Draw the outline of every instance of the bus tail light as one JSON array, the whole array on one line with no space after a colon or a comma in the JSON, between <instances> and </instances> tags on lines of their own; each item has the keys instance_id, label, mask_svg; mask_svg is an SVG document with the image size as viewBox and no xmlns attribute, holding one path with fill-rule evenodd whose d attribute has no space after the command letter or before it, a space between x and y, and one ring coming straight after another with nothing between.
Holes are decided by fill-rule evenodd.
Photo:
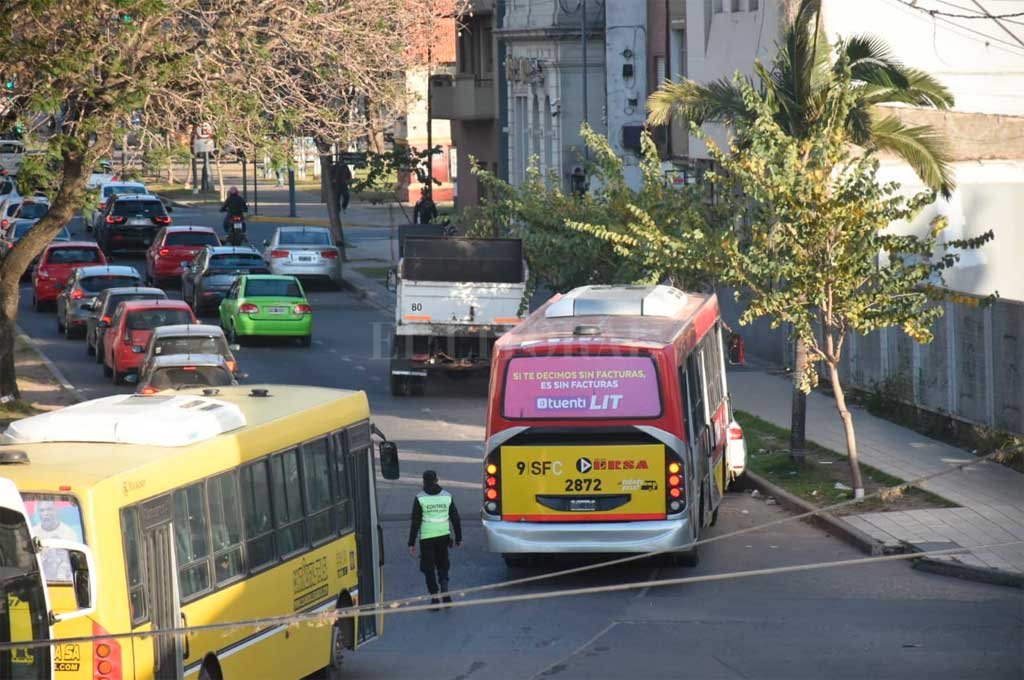
<instances>
[{"instance_id":1,"label":"bus tail light","mask_svg":"<svg viewBox=\"0 0 1024 680\"><path fill-rule=\"evenodd\" d=\"M499 467L496 457L488 457L485 463L484 476L483 502L485 512L491 515L496 515L500 514L500 480Z\"/></svg>"},{"instance_id":2,"label":"bus tail light","mask_svg":"<svg viewBox=\"0 0 1024 680\"><path fill-rule=\"evenodd\" d=\"M110 633L97 623L93 622L92 626L93 642L93 680L122 680L122 669L121 648L117 640L101 637Z\"/></svg>"},{"instance_id":3,"label":"bus tail light","mask_svg":"<svg viewBox=\"0 0 1024 680\"><path fill-rule=\"evenodd\" d=\"M666 489L668 514L674 514L679 512L685 507L685 484L683 467L681 461L674 457L670 457L666 469Z\"/></svg>"}]
</instances>

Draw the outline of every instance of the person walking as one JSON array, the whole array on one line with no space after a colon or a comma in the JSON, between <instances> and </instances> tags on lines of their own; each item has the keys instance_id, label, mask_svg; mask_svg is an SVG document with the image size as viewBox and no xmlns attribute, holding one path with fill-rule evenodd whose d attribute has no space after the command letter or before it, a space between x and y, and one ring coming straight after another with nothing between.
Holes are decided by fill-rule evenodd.
<instances>
[{"instance_id":1,"label":"person walking","mask_svg":"<svg viewBox=\"0 0 1024 680\"><path fill-rule=\"evenodd\" d=\"M413 221L417 224L431 224L438 215L438 211L436 206L426 188L421 189L421 196L414 208L414 216Z\"/></svg>"},{"instance_id":2,"label":"person walking","mask_svg":"<svg viewBox=\"0 0 1024 680\"><path fill-rule=\"evenodd\" d=\"M443 601L450 604L451 599L448 593L450 563L448 551L450 546L460 547L462 540L461 524L459 514L451 494L443 489L438 483L437 473L431 469L423 472L423 490L416 495L412 508L408 547L410 556L416 557L415 541L418 534L420 543L420 569L425 577L427 589L431 596L431 602L436 605Z\"/></svg>"},{"instance_id":3,"label":"person walking","mask_svg":"<svg viewBox=\"0 0 1024 680\"><path fill-rule=\"evenodd\" d=\"M352 180L352 175L348 165L344 162L338 161L333 165L330 179L333 185L336 211L340 214L344 210L346 210L350 200L350 191L349 186Z\"/></svg>"}]
</instances>

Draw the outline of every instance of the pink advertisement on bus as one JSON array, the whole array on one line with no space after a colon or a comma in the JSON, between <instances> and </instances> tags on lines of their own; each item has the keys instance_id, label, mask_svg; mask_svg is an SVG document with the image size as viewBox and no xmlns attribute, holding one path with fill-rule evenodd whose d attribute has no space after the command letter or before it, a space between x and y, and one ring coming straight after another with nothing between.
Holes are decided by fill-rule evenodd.
<instances>
[{"instance_id":1,"label":"pink advertisement on bus","mask_svg":"<svg viewBox=\"0 0 1024 680\"><path fill-rule=\"evenodd\" d=\"M652 358L642 356L552 356L548 357L517 357L510 360L506 376L503 409L504 417L512 419L609 419L658 417L661 412L658 378Z\"/></svg>"}]
</instances>

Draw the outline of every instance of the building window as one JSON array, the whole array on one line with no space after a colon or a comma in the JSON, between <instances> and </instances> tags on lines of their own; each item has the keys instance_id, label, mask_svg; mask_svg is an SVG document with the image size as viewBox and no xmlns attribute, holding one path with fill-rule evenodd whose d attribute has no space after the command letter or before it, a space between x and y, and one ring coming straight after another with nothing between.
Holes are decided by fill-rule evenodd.
<instances>
[{"instance_id":1,"label":"building window","mask_svg":"<svg viewBox=\"0 0 1024 680\"><path fill-rule=\"evenodd\" d=\"M492 78L494 69L494 63L493 40L492 30L489 26L485 26L480 30L482 45L481 44L482 53L482 57L481 61L483 68L481 76L486 79Z\"/></svg>"},{"instance_id":2,"label":"building window","mask_svg":"<svg viewBox=\"0 0 1024 680\"><path fill-rule=\"evenodd\" d=\"M748 8L751 12L759 10L759 0L749 0Z\"/></svg>"},{"instance_id":3,"label":"building window","mask_svg":"<svg viewBox=\"0 0 1024 680\"><path fill-rule=\"evenodd\" d=\"M742 11L741 6L741 0L731 0L731 12L737 13Z\"/></svg>"},{"instance_id":4,"label":"building window","mask_svg":"<svg viewBox=\"0 0 1024 680\"><path fill-rule=\"evenodd\" d=\"M723 0L712 0L712 11L716 14L724 12L723 4Z\"/></svg>"}]
</instances>

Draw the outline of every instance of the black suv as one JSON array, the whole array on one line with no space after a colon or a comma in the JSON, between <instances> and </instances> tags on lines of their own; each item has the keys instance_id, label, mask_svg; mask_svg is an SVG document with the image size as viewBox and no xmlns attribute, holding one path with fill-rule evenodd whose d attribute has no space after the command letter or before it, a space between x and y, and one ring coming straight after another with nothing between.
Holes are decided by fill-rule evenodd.
<instances>
[{"instance_id":1,"label":"black suv","mask_svg":"<svg viewBox=\"0 0 1024 680\"><path fill-rule=\"evenodd\" d=\"M96 240L107 254L120 249L138 248L145 249L152 243L158 230L171 224L171 218L163 203L158 197L150 195L124 195L110 197L97 229Z\"/></svg>"},{"instance_id":2,"label":"black suv","mask_svg":"<svg viewBox=\"0 0 1024 680\"><path fill-rule=\"evenodd\" d=\"M181 291L182 297L192 308L197 316L216 310L223 297L239 275L251 274L271 274L261 255L251 247L217 246L207 246L204 250L199 252L191 263L183 267Z\"/></svg>"}]
</instances>

